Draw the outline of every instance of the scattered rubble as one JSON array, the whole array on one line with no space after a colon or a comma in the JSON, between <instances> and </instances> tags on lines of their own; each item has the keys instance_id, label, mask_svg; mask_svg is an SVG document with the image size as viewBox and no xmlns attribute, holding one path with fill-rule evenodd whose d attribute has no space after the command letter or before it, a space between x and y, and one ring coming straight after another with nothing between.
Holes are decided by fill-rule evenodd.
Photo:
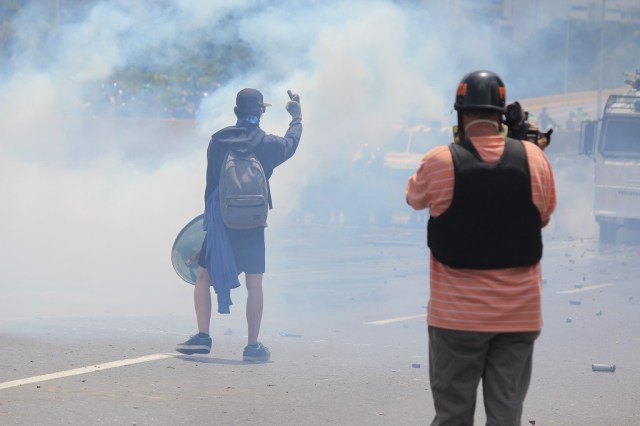
<instances>
[{"instance_id":1,"label":"scattered rubble","mask_svg":"<svg viewBox=\"0 0 640 426\"><path fill-rule=\"evenodd\" d=\"M611 373L615 372L616 368L617 367L613 364L592 364L592 371L595 372L611 372Z\"/></svg>"},{"instance_id":2,"label":"scattered rubble","mask_svg":"<svg viewBox=\"0 0 640 426\"><path fill-rule=\"evenodd\" d=\"M302 336L301 334L289 333L283 332L279 332L280 336L284 337L301 338Z\"/></svg>"}]
</instances>

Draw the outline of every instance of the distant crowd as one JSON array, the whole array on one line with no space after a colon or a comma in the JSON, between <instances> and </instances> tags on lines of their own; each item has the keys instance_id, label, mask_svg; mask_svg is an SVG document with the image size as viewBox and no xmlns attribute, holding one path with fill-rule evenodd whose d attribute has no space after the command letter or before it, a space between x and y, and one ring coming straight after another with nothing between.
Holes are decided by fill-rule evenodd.
<instances>
[{"instance_id":1,"label":"distant crowd","mask_svg":"<svg viewBox=\"0 0 640 426\"><path fill-rule=\"evenodd\" d=\"M125 83L113 82L99 84L98 90L90 90L91 95L84 100L84 106L90 114L106 116L129 117L168 118L193 119L204 97L208 96L210 92L185 88L163 89L154 88L151 84L146 84L141 87L135 87ZM538 115L530 114L529 119L537 124L539 129L543 131L550 129L578 130L583 121L589 120L589 116L580 108L570 113L563 127L549 115L547 108L543 107ZM421 135L416 135L416 145L419 141Z\"/></svg>"},{"instance_id":2,"label":"distant crowd","mask_svg":"<svg viewBox=\"0 0 640 426\"><path fill-rule=\"evenodd\" d=\"M115 82L101 84L98 90L89 90L90 94L83 100L83 104L88 113L92 115L126 117L172 118L189 119L194 118L202 100L208 96L208 92L193 90L182 88L170 90L164 89L157 89L148 84L138 88Z\"/></svg>"},{"instance_id":3,"label":"distant crowd","mask_svg":"<svg viewBox=\"0 0 640 426\"><path fill-rule=\"evenodd\" d=\"M541 111L537 116L532 115L528 116L530 120L535 122L540 130L544 132L549 129L553 129L576 130L580 129L581 123L590 119L589 115L580 107L575 111L571 111L565 123L564 127L557 123L549 114L546 107L543 107Z\"/></svg>"}]
</instances>

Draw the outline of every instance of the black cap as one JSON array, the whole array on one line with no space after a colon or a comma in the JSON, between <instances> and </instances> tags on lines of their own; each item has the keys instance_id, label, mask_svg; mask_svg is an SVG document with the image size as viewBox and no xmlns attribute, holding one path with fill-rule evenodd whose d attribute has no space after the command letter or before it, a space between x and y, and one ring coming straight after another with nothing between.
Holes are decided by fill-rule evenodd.
<instances>
[{"instance_id":1,"label":"black cap","mask_svg":"<svg viewBox=\"0 0 640 426\"><path fill-rule=\"evenodd\" d=\"M245 115L252 114L259 115L263 113L265 108L270 105L263 102L263 96L261 92L255 89L249 88L245 88L238 92L236 99L236 106L240 115Z\"/></svg>"}]
</instances>

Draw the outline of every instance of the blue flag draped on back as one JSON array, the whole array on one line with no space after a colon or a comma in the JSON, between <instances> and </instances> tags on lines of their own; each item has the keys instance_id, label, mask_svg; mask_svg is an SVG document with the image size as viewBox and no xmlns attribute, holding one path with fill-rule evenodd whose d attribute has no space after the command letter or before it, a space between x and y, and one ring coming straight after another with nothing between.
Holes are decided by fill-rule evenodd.
<instances>
[{"instance_id":1,"label":"blue flag draped on back","mask_svg":"<svg viewBox=\"0 0 640 426\"><path fill-rule=\"evenodd\" d=\"M203 228L207 233L206 242L206 253L205 264L217 296L218 308L218 313L230 313L229 307L232 303L230 295L230 289L240 287L234 255L227 233L227 230L222 219L219 196L219 190L217 187L208 197L205 203L205 208Z\"/></svg>"}]
</instances>

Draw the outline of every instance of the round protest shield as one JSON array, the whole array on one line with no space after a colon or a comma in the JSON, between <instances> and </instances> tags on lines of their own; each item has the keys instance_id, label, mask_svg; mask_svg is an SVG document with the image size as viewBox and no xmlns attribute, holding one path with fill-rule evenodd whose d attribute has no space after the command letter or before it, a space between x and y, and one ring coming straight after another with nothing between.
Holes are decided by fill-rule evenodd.
<instances>
[{"instance_id":1,"label":"round protest shield","mask_svg":"<svg viewBox=\"0 0 640 426\"><path fill-rule=\"evenodd\" d=\"M196 281L198 265L198 260L201 249L206 233L203 229L203 215L199 215L188 223L179 233L173 245L171 253L171 259L175 272L185 281L193 285Z\"/></svg>"}]
</instances>

